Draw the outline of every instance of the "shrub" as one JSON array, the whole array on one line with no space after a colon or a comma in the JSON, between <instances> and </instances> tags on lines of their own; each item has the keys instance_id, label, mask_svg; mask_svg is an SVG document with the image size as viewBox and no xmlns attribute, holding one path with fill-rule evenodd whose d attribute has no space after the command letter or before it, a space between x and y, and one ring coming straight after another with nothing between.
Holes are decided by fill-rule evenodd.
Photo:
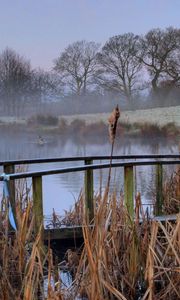
<instances>
[{"instance_id":1,"label":"shrub","mask_svg":"<svg viewBox=\"0 0 180 300\"><path fill-rule=\"evenodd\" d=\"M166 136L171 137L173 137L179 134L179 132L180 132L178 128L175 124L176 123L170 122L168 123L162 127L163 132L165 132Z\"/></svg>"},{"instance_id":2,"label":"shrub","mask_svg":"<svg viewBox=\"0 0 180 300\"><path fill-rule=\"evenodd\" d=\"M158 125L155 124L145 123L140 126L141 134L144 136L152 137L157 136L163 136L165 135L163 130L161 126L160 128Z\"/></svg>"},{"instance_id":3,"label":"shrub","mask_svg":"<svg viewBox=\"0 0 180 300\"><path fill-rule=\"evenodd\" d=\"M43 125L50 126L54 126L58 125L58 117L50 115L45 115L39 114L37 115L32 117L28 120L28 124Z\"/></svg>"},{"instance_id":4,"label":"shrub","mask_svg":"<svg viewBox=\"0 0 180 300\"><path fill-rule=\"evenodd\" d=\"M77 132L82 130L86 125L85 121L84 120L80 120L76 119L77 120L72 121L70 125L70 128L72 132Z\"/></svg>"},{"instance_id":5,"label":"shrub","mask_svg":"<svg viewBox=\"0 0 180 300\"><path fill-rule=\"evenodd\" d=\"M65 132L67 130L68 126L67 122L64 118L60 118L59 123L59 128L61 132Z\"/></svg>"}]
</instances>

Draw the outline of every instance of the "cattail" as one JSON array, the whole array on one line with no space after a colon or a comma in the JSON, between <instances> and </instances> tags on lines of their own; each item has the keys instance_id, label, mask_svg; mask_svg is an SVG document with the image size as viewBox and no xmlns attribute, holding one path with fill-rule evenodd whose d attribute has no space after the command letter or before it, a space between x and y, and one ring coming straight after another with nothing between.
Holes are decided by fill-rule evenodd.
<instances>
[{"instance_id":1,"label":"cattail","mask_svg":"<svg viewBox=\"0 0 180 300\"><path fill-rule=\"evenodd\" d=\"M118 105L117 105L115 109L112 112L108 120L109 126L109 135L111 143L113 143L115 139L117 126L117 123L120 116L120 111Z\"/></svg>"},{"instance_id":2,"label":"cattail","mask_svg":"<svg viewBox=\"0 0 180 300\"><path fill-rule=\"evenodd\" d=\"M116 133L117 123L120 116L120 111L118 105L117 105L115 109L112 112L108 120L109 126L109 135L111 143L111 147L110 164L109 173L108 177L107 190L107 196L109 192L109 188L111 176L111 168L113 152L115 139Z\"/></svg>"}]
</instances>

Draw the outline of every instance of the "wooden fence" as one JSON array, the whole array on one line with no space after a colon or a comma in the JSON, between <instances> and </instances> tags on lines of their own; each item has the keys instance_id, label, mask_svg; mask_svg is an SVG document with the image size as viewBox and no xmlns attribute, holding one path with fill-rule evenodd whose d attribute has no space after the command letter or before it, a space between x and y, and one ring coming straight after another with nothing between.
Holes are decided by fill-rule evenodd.
<instances>
[{"instance_id":1,"label":"wooden fence","mask_svg":"<svg viewBox=\"0 0 180 300\"><path fill-rule=\"evenodd\" d=\"M180 165L180 155L128 155L126 156L112 156L112 163L94 163L94 161L101 160L99 161L110 160L110 156L97 156L77 157L55 158L22 160L0 161L0 165L4 167L4 173L0 177L0 181L6 180L4 174L8 174L8 181L10 193L10 199L12 207L15 213L15 180L25 178L32 178L33 202L33 208L35 219L35 230L37 231L40 225L43 221L43 192L42 177L55 174L61 174L75 172L84 172L85 174L84 178L85 192L85 201L86 213L89 220L93 219L94 212L93 197L94 190L93 175L93 170L115 168L124 168L124 191L125 203L130 214L133 218L134 206L134 168L137 166L149 166L156 165L156 206L155 211L156 215L161 215L163 202L163 195L162 191L163 179L163 165ZM15 173L15 166L18 165L41 164L59 162L72 162L74 161L84 161L83 165L72 167L59 168L41 171Z\"/></svg>"}]
</instances>

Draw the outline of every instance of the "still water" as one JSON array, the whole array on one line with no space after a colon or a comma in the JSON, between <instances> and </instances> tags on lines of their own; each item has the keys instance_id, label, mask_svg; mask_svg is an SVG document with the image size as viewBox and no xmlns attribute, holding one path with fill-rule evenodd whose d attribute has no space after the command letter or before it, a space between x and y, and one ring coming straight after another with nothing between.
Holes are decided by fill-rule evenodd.
<instances>
[{"instance_id":1,"label":"still water","mask_svg":"<svg viewBox=\"0 0 180 300\"><path fill-rule=\"evenodd\" d=\"M59 134L43 134L44 145L38 145L38 137L39 133L19 131L10 129L4 130L0 129L0 160L6 160L38 158L57 157L82 156L89 155L110 155L111 146L108 140L106 142L98 141L97 136L94 142L92 137L91 141L78 139L73 137L68 139ZM51 215L53 207L57 213L62 215L64 211L72 207L80 192L83 187L83 172L77 172L43 177L43 201L45 215ZM178 145L176 141L163 138L138 138L122 137L116 139L114 154L118 155L139 154L178 154ZM142 198L145 205L152 203L154 196L153 188L155 179L154 172L154 167L150 166L146 167L136 167L136 191L141 192ZM113 170L111 178L111 189L115 188L118 194L123 188L123 171L121 167ZM84 162L71 162L69 163L58 163L35 165L28 166L28 170L43 170L53 168L59 168L69 166L82 165ZM96 170L94 172L95 192L98 192L100 185L105 186L107 181L107 170L102 171ZM2 182L0 188L0 192L2 195ZM2 169L0 166L0 172L2 173Z\"/></svg>"}]
</instances>

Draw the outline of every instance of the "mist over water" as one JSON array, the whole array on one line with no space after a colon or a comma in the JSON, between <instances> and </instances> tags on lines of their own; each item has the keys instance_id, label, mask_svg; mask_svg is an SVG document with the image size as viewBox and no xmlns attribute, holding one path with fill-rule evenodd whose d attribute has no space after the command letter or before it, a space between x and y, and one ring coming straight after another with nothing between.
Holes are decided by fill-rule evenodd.
<instances>
[{"instance_id":1,"label":"mist over water","mask_svg":"<svg viewBox=\"0 0 180 300\"><path fill-rule=\"evenodd\" d=\"M58 157L81 156L109 155L111 147L108 138L106 143L99 143L86 140L80 142L75 140L73 137L65 138L56 134L47 133L43 135L44 145L38 144L38 133L20 130L4 129L0 128L1 143L0 152L1 160L27 159L36 158ZM43 176L43 183L44 214L48 215L52 213L53 207L57 213L62 214L72 206L78 198L79 193L83 187L83 181L84 175L82 171L75 173L61 174L50 176ZM116 139L114 154L118 155L139 154L178 154L178 146L174 140L168 140L161 138L150 139L124 137ZM153 165L146 167L136 167L136 192L141 192L142 198L144 204L152 203L154 196L154 186L155 178ZM123 189L123 168L113 169L111 180L111 191L115 188L118 196ZM83 162L70 162L68 163L37 164L28 166L28 170L40 170L60 168L70 166L83 165ZM108 170L101 171L97 170L94 173L95 193L99 191L101 179L102 176L102 187L106 186ZM171 167L165 167L165 172L170 168ZM2 192L2 182L1 184L1 194ZM3 172L2 167L0 171Z\"/></svg>"}]
</instances>

